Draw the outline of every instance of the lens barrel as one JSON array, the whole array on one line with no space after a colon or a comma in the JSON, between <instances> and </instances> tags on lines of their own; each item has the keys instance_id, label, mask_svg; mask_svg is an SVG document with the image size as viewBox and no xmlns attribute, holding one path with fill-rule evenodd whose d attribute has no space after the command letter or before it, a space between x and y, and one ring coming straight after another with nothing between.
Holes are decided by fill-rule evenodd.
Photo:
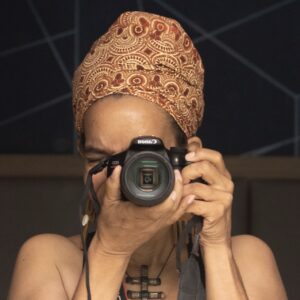
<instances>
[{"instance_id":1,"label":"lens barrel","mask_svg":"<svg viewBox=\"0 0 300 300\"><path fill-rule=\"evenodd\" d=\"M143 151L139 152L136 152L125 161L121 175L121 186L122 192L126 199L140 206L154 206L164 201L170 194L174 187L175 181L173 168L168 159L158 152L150 151Z\"/></svg>"}]
</instances>

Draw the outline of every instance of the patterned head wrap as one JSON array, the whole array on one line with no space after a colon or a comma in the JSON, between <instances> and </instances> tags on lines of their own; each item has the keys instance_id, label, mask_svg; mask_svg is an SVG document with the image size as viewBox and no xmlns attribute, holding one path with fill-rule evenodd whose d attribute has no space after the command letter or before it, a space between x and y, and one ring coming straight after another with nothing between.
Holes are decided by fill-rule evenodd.
<instances>
[{"instance_id":1,"label":"patterned head wrap","mask_svg":"<svg viewBox=\"0 0 300 300\"><path fill-rule=\"evenodd\" d=\"M112 25L106 33L94 42L91 49L75 72L73 82L73 109L77 133L83 133L83 117L88 108L97 100L112 94L129 94L143 98L159 105L173 117L187 137L191 137L196 131L202 119L204 107L203 92L204 69L198 52L190 38L176 20L157 15L144 12L124 12Z\"/></svg>"}]
</instances>

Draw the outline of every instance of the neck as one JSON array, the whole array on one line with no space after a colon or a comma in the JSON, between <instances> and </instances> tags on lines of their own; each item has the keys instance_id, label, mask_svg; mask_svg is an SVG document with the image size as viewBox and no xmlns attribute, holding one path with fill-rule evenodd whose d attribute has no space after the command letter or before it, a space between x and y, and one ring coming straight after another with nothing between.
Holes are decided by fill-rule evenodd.
<instances>
[{"instance_id":1,"label":"neck","mask_svg":"<svg viewBox=\"0 0 300 300\"><path fill-rule=\"evenodd\" d=\"M144 244L134 252L131 258L128 266L127 271L131 276L135 276L140 275L140 269L141 265L147 265L149 268L149 274L158 275L154 273L159 271L159 269L163 266L167 259L170 252L174 246L174 235L173 230L171 226L162 230L158 233L150 240ZM172 257L174 254L173 250ZM171 260L171 257L168 259Z\"/></svg>"}]
</instances>

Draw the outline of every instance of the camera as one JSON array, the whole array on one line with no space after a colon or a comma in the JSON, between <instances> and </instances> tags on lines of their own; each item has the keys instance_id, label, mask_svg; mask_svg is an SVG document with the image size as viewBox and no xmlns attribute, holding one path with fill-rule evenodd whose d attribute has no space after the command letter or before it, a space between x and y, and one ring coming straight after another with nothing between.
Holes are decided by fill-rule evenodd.
<instances>
[{"instance_id":1,"label":"camera","mask_svg":"<svg viewBox=\"0 0 300 300\"><path fill-rule=\"evenodd\" d=\"M187 150L183 147L171 147L170 150L166 149L161 139L153 136L141 136L133 139L128 150L117 154L113 156L108 160L107 171L107 176L111 175L113 170L117 165L121 165L122 169L120 182L121 186L122 199L129 201L137 205L144 206L154 206L164 201L170 194L174 188L175 182L174 169L181 169L187 164L185 157Z\"/></svg>"}]
</instances>

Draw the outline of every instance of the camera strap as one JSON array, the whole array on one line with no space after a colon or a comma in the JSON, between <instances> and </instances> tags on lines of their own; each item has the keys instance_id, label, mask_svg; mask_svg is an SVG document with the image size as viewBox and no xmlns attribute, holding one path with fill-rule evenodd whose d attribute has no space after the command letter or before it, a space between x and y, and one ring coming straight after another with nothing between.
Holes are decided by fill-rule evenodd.
<instances>
[{"instance_id":1,"label":"camera strap","mask_svg":"<svg viewBox=\"0 0 300 300\"><path fill-rule=\"evenodd\" d=\"M104 160L106 161L101 162L89 170L87 177L85 186L82 197L80 201L80 211L79 211L82 227L81 234L81 238L83 250L83 268L85 268L85 278L87 293L87 299L90 300L92 299L90 288L89 271L89 265L87 251L87 236L89 228L89 224L91 220L92 216L90 211L87 211L87 200L90 194L92 199L92 203L94 211L93 213L96 217L99 213L101 208L97 198L92 179L92 176L100 172L107 166L108 160Z\"/></svg>"},{"instance_id":2,"label":"camera strap","mask_svg":"<svg viewBox=\"0 0 300 300\"><path fill-rule=\"evenodd\" d=\"M178 296L177 300L205 300L204 272L204 268L200 269L200 260L202 264L202 261L200 251L199 238L200 240L200 232L202 228L203 218L199 216L194 216L188 222L181 234L176 249L176 265L177 269L180 273L179 288ZM184 262L181 261L181 252L185 249L187 240L191 235L193 231L194 233L193 242L190 253L188 259Z\"/></svg>"},{"instance_id":3,"label":"camera strap","mask_svg":"<svg viewBox=\"0 0 300 300\"><path fill-rule=\"evenodd\" d=\"M80 212L79 210L81 221L82 219L86 213L85 209L86 207L86 202L89 195L89 193L92 199L92 203L94 210L95 214L98 215L100 211L100 205L98 201L97 202L97 197L95 191L92 179L92 176L100 172L107 166L108 162L108 160L104 160L106 161L101 162L89 170L87 177L85 186L82 197L80 201Z\"/></svg>"}]
</instances>

